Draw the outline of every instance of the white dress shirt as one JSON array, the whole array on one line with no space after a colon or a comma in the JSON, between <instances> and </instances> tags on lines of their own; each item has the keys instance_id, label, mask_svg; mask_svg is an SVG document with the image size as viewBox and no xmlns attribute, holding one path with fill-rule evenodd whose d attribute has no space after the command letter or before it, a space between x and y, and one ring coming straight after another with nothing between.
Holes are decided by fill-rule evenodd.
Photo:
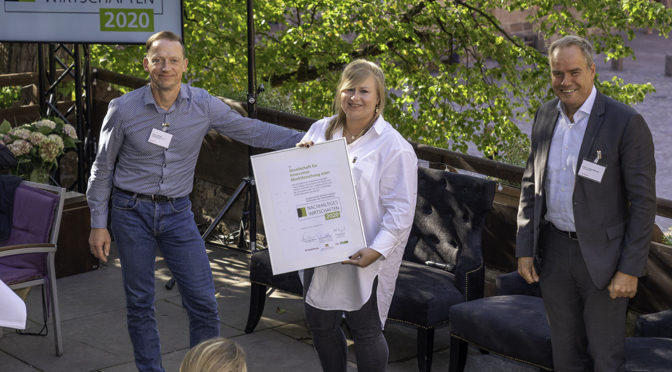
<instances>
[{"instance_id":1,"label":"white dress shirt","mask_svg":"<svg viewBox=\"0 0 672 372\"><path fill-rule=\"evenodd\" d=\"M592 92L583 104L574 115L574 123L570 122L565 112L565 108L561 101L558 102L557 108L560 112L553 136L549 153L547 169L548 173L545 185L547 210L545 219L550 222L556 227L565 231L576 231L572 200L576 174L578 165L583 160L578 158L581 146L595 99L597 90L593 86Z\"/></svg>"},{"instance_id":2,"label":"white dress shirt","mask_svg":"<svg viewBox=\"0 0 672 372\"><path fill-rule=\"evenodd\" d=\"M417 197L417 158L411 145L387 122L380 116L368 132L348 146L348 150L367 246L379 252L382 256L366 268L338 263L315 268L311 284L306 297L306 302L314 307L325 310L336 310L353 311L358 310L367 302L371 295L374 280L378 275L377 302L381 322L384 327L393 294L404 250L411 230ZM313 124L302 140L316 143L326 141L325 132L331 118L325 118ZM342 138L342 131L333 134L333 139Z\"/></svg>"},{"instance_id":3,"label":"white dress shirt","mask_svg":"<svg viewBox=\"0 0 672 372\"><path fill-rule=\"evenodd\" d=\"M0 305L0 327L7 327L22 330L26 328L27 312L25 302L13 291L7 286L4 282L0 281Z\"/></svg>"}]
</instances>

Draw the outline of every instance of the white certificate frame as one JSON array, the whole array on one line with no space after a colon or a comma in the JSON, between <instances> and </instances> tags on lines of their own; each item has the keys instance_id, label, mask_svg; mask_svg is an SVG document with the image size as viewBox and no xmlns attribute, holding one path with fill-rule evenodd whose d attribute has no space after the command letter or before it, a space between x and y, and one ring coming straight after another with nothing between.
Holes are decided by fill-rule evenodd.
<instances>
[{"instance_id":1,"label":"white certificate frame","mask_svg":"<svg viewBox=\"0 0 672 372\"><path fill-rule=\"evenodd\" d=\"M343 261L366 246L366 241L347 149L346 141L342 138L316 144L308 148L294 148L256 155L251 158L272 268L274 275Z\"/></svg>"}]
</instances>

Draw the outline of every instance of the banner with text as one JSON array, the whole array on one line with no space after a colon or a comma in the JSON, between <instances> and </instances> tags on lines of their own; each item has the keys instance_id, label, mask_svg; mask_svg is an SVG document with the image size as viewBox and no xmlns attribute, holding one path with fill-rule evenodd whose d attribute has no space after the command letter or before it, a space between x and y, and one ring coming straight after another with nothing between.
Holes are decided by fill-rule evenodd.
<instances>
[{"instance_id":1,"label":"banner with text","mask_svg":"<svg viewBox=\"0 0 672 372\"><path fill-rule=\"evenodd\" d=\"M96 44L144 44L151 35L159 31L171 31L183 37L182 22L182 0L1 0L3 5L0 9L0 42L44 42Z\"/></svg>"}]
</instances>

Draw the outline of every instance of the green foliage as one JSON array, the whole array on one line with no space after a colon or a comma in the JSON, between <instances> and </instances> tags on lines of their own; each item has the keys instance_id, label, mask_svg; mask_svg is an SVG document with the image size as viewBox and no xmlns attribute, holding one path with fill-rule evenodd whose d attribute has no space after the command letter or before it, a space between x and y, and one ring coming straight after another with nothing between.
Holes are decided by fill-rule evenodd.
<instances>
[{"instance_id":1,"label":"green foliage","mask_svg":"<svg viewBox=\"0 0 672 372\"><path fill-rule=\"evenodd\" d=\"M513 138L508 141L503 142L496 147L496 152L495 156L501 161L505 163L521 167L525 167L529 155L530 143L529 138L522 136Z\"/></svg>"},{"instance_id":2,"label":"green foliage","mask_svg":"<svg viewBox=\"0 0 672 372\"><path fill-rule=\"evenodd\" d=\"M663 244L670 246L672 246L672 235L664 235L663 238Z\"/></svg>"},{"instance_id":3,"label":"green foliage","mask_svg":"<svg viewBox=\"0 0 672 372\"><path fill-rule=\"evenodd\" d=\"M20 99L20 87L9 86L0 88L0 109L10 107L11 104L16 101Z\"/></svg>"},{"instance_id":4,"label":"green foliage","mask_svg":"<svg viewBox=\"0 0 672 372\"><path fill-rule=\"evenodd\" d=\"M523 135L512 120L529 120L542 102L552 98L547 57L515 36L504 33L500 22L492 15L501 11L528 11L527 21L533 24L536 32L547 40L554 35L575 34L589 38L607 59L634 57L632 49L625 46L619 32L625 32L629 40L635 38L634 27L654 27L666 36L672 23L672 10L650 0L506 0L465 0L443 1L393 0L383 1L361 0L259 0L255 2L256 60L259 80L270 82L278 98L290 97L293 109L316 119L330 114L335 87L344 65L359 57L379 62L386 75L389 94L384 116L405 136L415 141L465 152L470 141L487 156L508 153L507 146L515 146ZM246 92L247 83L246 3L242 1L229 2L184 0L186 49L189 60L188 82L217 94ZM122 73L146 77L141 61L145 46L95 46L92 51L97 57L93 64ZM596 86L607 94L629 104L640 102L647 93L654 91L651 85L624 84L618 79L602 83L596 77Z\"/></svg>"},{"instance_id":5,"label":"green foliage","mask_svg":"<svg viewBox=\"0 0 672 372\"><path fill-rule=\"evenodd\" d=\"M294 106L291 94L285 92L280 89L274 88L268 82L264 84L265 90L257 96L257 102L258 106L263 107L297 115L305 116L309 117L309 113L303 111L301 107ZM210 93L216 96L224 97L244 102L246 102L248 93L247 89L243 90L239 89L232 85L223 85L210 90Z\"/></svg>"},{"instance_id":6,"label":"green foliage","mask_svg":"<svg viewBox=\"0 0 672 372\"><path fill-rule=\"evenodd\" d=\"M3 120L3 121L0 125L0 136L3 135L7 134L11 129L11 125L7 120Z\"/></svg>"},{"instance_id":7,"label":"green foliage","mask_svg":"<svg viewBox=\"0 0 672 372\"><path fill-rule=\"evenodd\" d=\"M663 234L662 243L669 246L672 246L672 227L670 227L667 232Z\"/></svg>"}]
</instances>

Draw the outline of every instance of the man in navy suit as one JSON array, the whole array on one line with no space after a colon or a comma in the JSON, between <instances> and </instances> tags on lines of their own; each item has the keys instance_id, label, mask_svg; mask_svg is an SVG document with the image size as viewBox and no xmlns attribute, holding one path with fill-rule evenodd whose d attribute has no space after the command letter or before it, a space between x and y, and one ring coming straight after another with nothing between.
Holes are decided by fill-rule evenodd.
<instances>
[{"instance_id":1,"label":"man in navy suit","mask_svg":"<svg viewBox=\"0 0 672 372\"><path fill-rule=\"evenodd\" d=\"M531 137L531 149L521 186L516 255L518 259L518 272L529 284L539 280L550 327L555 371L592 371L608 372L625 371L624 345L626 312L629 300L636 294L638 278L644 275L656 210L654 148L651 134L645 121L635 110L598 92L594 87L595 67L592 47L588 41L575 36L567 36L552 43L549 52L553 91L558 98L545 103L537 111Z\"/></svg>"}]
</instances>

